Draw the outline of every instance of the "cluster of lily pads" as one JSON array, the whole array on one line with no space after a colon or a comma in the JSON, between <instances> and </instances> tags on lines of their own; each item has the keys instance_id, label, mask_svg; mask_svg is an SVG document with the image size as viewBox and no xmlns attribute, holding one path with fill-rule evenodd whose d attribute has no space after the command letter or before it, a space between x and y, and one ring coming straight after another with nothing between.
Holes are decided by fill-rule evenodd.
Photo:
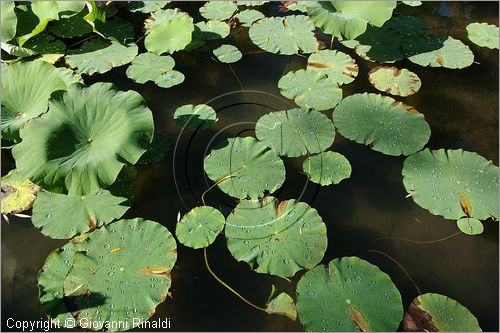
<instances>
[{"instance_id":1,"label":"cluster of lily pads","mask_svg":"<svg viewBox=\"0 0 500 333\"><path fill-rule=\"evenodd\" d=\"M216 208L203 204L178 217L175 234L180 243L193 249L208 248L223 231L229 251L236 260L247 262L254 271L287 278L307 269L298 282L295 297L274 290L262 311L299 319L307 331L394 331L402 324L404 330L481 330L476 318L463 306L446 296L430 293L418 296L404 314L401 296L389 276L361 258L351 257L332 259L327 266L321 264L328 244L327 225L315 209L293 198L281 201L271 195L284 184L286 173L283 158L305 157L302 168L309 180L322 186L334 185L350 177L352 171L348 159L331 149L336 133L386 155L407 156L402 169L403 183L413 200L431 213L457 221L458 228L466 234L481 234L484 219L498 220L498 167L478 154L468 151L425 148L431 134L430 126L415 108L381 93L357 93L343 98L342 86L355 81L359 71L355 58L321 44L317 37L321 32L339 40L363 59L380 63L392 63L406 58L418 65L456 69L471 66L475 57L467 45L454 37L430 34L423 20L410 16L393 16L397 1L338 1L282 2L283 16L267 17L257 9L266 1L206 2L199 10L204 20L195 23L192 17L167 1L96 2L92 1L42 1L16 4L11 1L1 1L1 48L7 57L2 62L2 142L10 142L17 168L2 178L2 215L18 214L32 207L31 221L44 234L55 239L72 239L49 255L38 277L41 307L52 319L81 318L102 323L98 329L113 329L104 324L114 320L126 321L132 329L132 318L149 319L157 305L167 298L176 257L176 242L169 230L153 220L121 219L130 206L136 164L159 164L169 146L165 138L154 132L153 115L137 91L120 91L109 83L83 84L83 77L128 64L126 76L140 85L149 81L164 89L183 83L184 77L169 54L215 45L213 53L221 63L234 63L244 55L236 46L211 42L226 38L235 24L248 28L248 36L257 47L271 53L307 57L307 68L289 72L276 83L282 95L294 101L298 108L272 112L260 117L255 126L255 137L229 138L215 145L204 161L204 171L219 189L239 202L227 218ZM384 65L374 67L367 77L378 91L402 98L417 93L422 85L418 75L406 69ZM178 127L207 127L219 120L211 105L181 105L173 115ZM471 23L467 28L470 41L480 46L498 49L498 27L482 23ZM144 16L144 53L140 53L135 29L129 22L114 15L119 9ZM419 1L404 1L404 5L419 6ZM136 292L131 300L126 294L132 287ZM333 110L331 119L323 112Z\"/></svg>"}]
</instances>

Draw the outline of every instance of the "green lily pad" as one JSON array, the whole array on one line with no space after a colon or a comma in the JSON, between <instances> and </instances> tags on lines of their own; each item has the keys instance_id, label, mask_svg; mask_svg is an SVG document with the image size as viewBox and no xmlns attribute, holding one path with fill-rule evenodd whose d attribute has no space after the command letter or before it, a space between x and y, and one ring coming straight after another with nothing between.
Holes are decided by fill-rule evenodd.
<instances>
[{"instance_id":1,"label":"green lily pad","mask_svg":"<svg viewBox=\"0 0 500 333\"><path fill-rule=\"evenodd\" d=\"M282 95L292 100L299 106L307 109L311 108L320 111L331 109L335 107L339 103L342 98L342 91L337 84L334 79L329 78L325 73L318 71L309 69L303 70L292 71L283 76L278 82L278 86Z\"/></svg>"},{"instance_id":2,"label":"green lily pad","mask_svg":"<svg viewBox=\"0 0 500 333\"><path fill-rule=\"evenodd\" d=\"M391 29L398 32L399 34L409 36L419 36L425 34L427 31L427 26L425 22L421 18L413 16L394 16L384 24L384 27Z\"/></svg>"},{"instance_id":3,"label":"green lily pad","mask_svg":"<svg viewBox=\"0 0 500 333\"><path fill-rule=\"evenodd\" d=\"M200 14L206 19L225 20L230 18L234 13L238 9L235 3L231 1L207 1L199 10Z\"/></svg>"},{"instance_id":4,"label":"green lily pad","mask_svg":"<svg viewBox=\"0 0 500 333\"><path fill-rule=\"evenodd\" d=\"M204 248L212 244L219 233L224 229L225 219L220 211L212 207L206 206L202 206L194 208L181 218L176 227L176 235L179 241L186 246L196 249Z\"/></svg>"},{"instance_id":5,"label":"green lily pad","mask_svg":"<svg viewBox=\"0 0 500 333\"><path fill-rule=\"evenodd\" d=\"M158 164L164 160L170 147L170 143L168 139L163 135L155 134L152 141L144 154L140 158L136 164L143 165L153 165Z\"/></svg>"},{"instance_id":6,"label":"green lily pad","mask_svg":"<svg viewBox=\"0 0 500 333\"><path fill-rule=\"evenodd\" d=\"M403 331L430 331L435 332L439 331L450 332L477 332L481 331L478 321L468 309L456 301L446 296L432 293L428 293L419 296L414 299L405 313L403 321Z\"/></svg>"},{"instance_id":7,"label":"green lily pad","mask_svg":"<svg viewBox=\"0 0 500 333\"><path fill-rule=\"evenodd\" d=\"M156 222L139 219L122 220L99 229L91 233L84 244L85 252L79 252L75 253L72 266L64 281L64 297L70 297L77 310L75 314L77 322L95 322L96 326L91 329L98 330L103 328L113 331L131 329L139 324L137 319L146 320L154 313L155 307L166 299L171 283L171 277L170 273L176 261L176 243L169 230ZM108 322L119 322L125 322L122 326L102 327Z\"/></svg>"},{"instance_id":8,"label":"green lily pad","mask_svg":"<svg viewBox=\"0 0 500 333\"><path fill-rule=\"evenodd\" d=\"M252 24L257 21L264 18L266 16L259 11L251 9L248 9L238 12L235 16L239 21L242 26L247 27L251 27Z\"/></svg>"},{"instance_id":9,"label":"green lily pad","mask_svg":"<svg viewBox=\"0 0 500 333\"><path fill-rule=\"evenodd\" d=\"M439 67L454 69L461 69L470 66L474 61L474 55L467 45L458 40L451 37L448 37L441 48L428 52L418 54L407 58L412 62L422 66Z\"/></svg>"},{"instance_id":10,"label":"green lily pad","mask_svg":"<svg viewBox=\"0 0 500 333\"><path fill-rule=\"evenodd\" d=\"M194 106L190 104L179 107L175 110L174 115L174 119L178 127L196 128L201 126L203 128L207 127L217 121L217 115L214 109L208 105L202 104Z\"/></svg>"},{"instance_id":11,"label":"green lily pad","mask_svg":"<svg viewBox=\"0 0 500 333\"><path fill-rule=\"evenodd\" d=\"M467 25L466 29L468 33L468 38L474 43L479 46L484 47L491 48L489 49L499 48L499 27L492 24L483 23L475 22Z\"/></svg>"},{"instance_id":12,"label":"green lily pad","mask_svg":"<svg viewBox=\"0 0 500 333\"><path fill-rule=\"evenodd\" d=\"M39 193L33 205L32 221L33 225L39 229L45 235L55 239L68 239L80 234L85 233L119 218L127 211L129 207L123 204L128 200L126 198L116 197L106 190L99 190L98 192L83 196L69 195L59 194L43 191Z\"/></svg>"},{"instance_id":13,"label":"green lily pad","mask_svg":"<svg viewBox=\"0 0 500 333\"><path fill-rule=\"evenodd\" d=\"M49 24L47 28L50 33L63 38L72 38L81 36L93 32L93 27L83 18L87 15L86 10L84 10L72 17L61 19L58 21L54 21Z\"/></svg>"},{"instance_id":14,"label":"green lily pad","mask_svg":"<svg viewBox=\"0 0 500 333\"><path fill-rule=\"evenodd\" d=\"M292 109L291 110L272 112L263 116L257 121L255 129L257 139L265 145L273 149L279 156L295 157L323 151L332 145L335 135L335 130L333 124L324 114L314 110Z\"/></svg>"},{"instance_id":15,"label":"green lily pad","mask_svg":"<svg viewBox=\"0 0 500 333\"><path fill-rule=\"evenodd\" d=\"M312 182L325 186L333 184L337 184L341 181L350 177L351 173L351 166L348 160L341 154L335 152L327 151L307 158L303 163L303 170Z\"/></svg>"},{"instance_id":16,"label":"green lily pad","mask_svg":"<svg viewBox=\"0 0 500 333\"><path fill-rule=\"evenodd\" d=\"M266 306L266 312L270 314L276 314L283 315L289 318L294 321L296 320L297 316L297 312L295 304L292 298L286 293L282 293L276 294L274 284L273 287L273 292L270 297Z\"/></svg>"},{"instance_id":17,"label":"green lily pad","mask_svg":"<svg viewBox=\"0 0 500 333\"><path fill-rule=\"evenodd\" d=\"M11 170L9 173L1 178L1 214L15 214L31 208L34 201L40 188L14 170Z\"/></svg>"},{"instance_id":18,"label":"green lily pad","mask_svg":"<svg viewBox=\"0 0 500 333\"><path fill-rule=\"evenodd\" d=\"M135 91L120 92L111 83L96 83L89 87L73 85L64 93L50 100L49 111L41 117L34 119L21 132L22 142L12 149L18 170L34 182L46 189L66 187L70 195L81 195L90 194L113 183L125 162L134 164L145 151L153 136L153 119L151 111L147 108L141 96Z\"/></svg>"},{"instance_id":19,"label":"green lily pad","mask_svg":"<svg viewBox=\"0 0 500 333\"><path fill-rule=\"evenodd\" d=\"M236 1L236 4L239 6L248 6L252 7L253 6L260 6L264 4L270 2L268 1Z\"/></svg>"},{"instance_id":20,"label":"green lily pad","mask_svg":"<svg viewBox=\"0 0 500 333\"><path fill-rule=\"evenodd\" d=\"M422 5L422 1L402 1L402 3L409 6L414 7Z\"/></svg>"},{"instance_id":21,"label":"green lily pad","mask_svg":"<svg viewBox=\"0 0 500 333\"><path fill-rule=\"evenodd\" d=\"M15 6L14 1L0 1L0 15L1 15L0 19L1 23L0 30L0 38L1 42L6 42L10 40L16 36L17 17L14 10Z\"/></svg>"},{"instance_id":22,"label":"green lily pad","mask_svg":"<svg viewBox=\"0 0 500 333\"><path fill-rule=\"evenodd\" d=\"M483 233L484 229L482 222L474 218L465 217L458 220L457 221L457 225L460 230L461 231L466 234L471 235L475 235Z\"/></svg>"},{"instance_id":23,"label":"green lily pad","mask_svg":"<svg viewBox=\"0 0 500 333\"><path fill-rule=\"evenodd\" d=\"M235 259L239 261L246 261L256 272L286 277L292 276L301 269L311 269L321 261L326 250L327 244L326 226L316 210L305 203L293 199L279 202L276 198L268 196L259 201L241 201L227 218L225 233L228 248ZM262 173L266 168L260 168Z\"/></svg>"},{"instance_id":24,"label":"green lily pad","mask_svg":"<svg viewBox=\"0 0 500 333\"><path fill-rule=\"evenodd\" d=\"M320 50L310 55L308 59L307 69L320 71L326 74L331 79L340 85L352 82L356 77L358 75L359 69L355 61L348 54L334 50L324 49L326 50Z\"/></svg>"},{"instance_id":25,"label":"green lily pad","mask_svg":"<svg viewBox=\"0 0 500 333\"><path fill-rule=\"evenodd\" d=\"M28 49L35 54L60 54L64 55L66 49L66 45L62 41L51 36L45 33L41 33L31 39L25 43L23 48Z\"/></svg>"},{"instance_id":26,"label":"green lily pad","mask_svg":"<svg viewBox=\"0 0 500 333\"><path fill-rule=\"evenodd\" d=\"M151 18L147 19L145 24L146 32L146 36L144 42L145 47L148 51L159 55L163 53L173 53L177 51L182 50L192 41L192 33L194 29L193 19L187 14L176 9L168 9L166 10L159 10L151 14Z\"/></svg>"},{"instance_id":27,"label":"green lily pad","mask_svg":"<svg viewBox=\"0 0 500 333\"><path fill-rule=\"evenodd\" d=\"M331 260L328 266L321 265L304 274L297 284L297 308L300 321L307 331L355 331L372 332L376 331L391 332L396 331L403 315L403 310L401 296L395 285L387 274L383 272L376 266L366 261L356 257L344 257Z\"/></svg>"},{"instance_id":28,"label":"green lily pad","mask_svg":"<svg viewBox=\"0 0 500 333\"><path fill-rule=\"evenodd\" d=\"M408 157L404 163L402 172L404 186L416 203L433 214L442 216L447 219L455 220L464 217L471 217L482 220L492 217L498 221L499 175L499 169L491 162L476 153L460 150L432 150L426 149Z\"/></svg>"},{"instance_id":29,"label":"green lily pad","mask_svg":"<svg viewBox=\"0 0 500 333\"><path fill-rule=\"evenodd\" d=\"M265 51L287 55L296 54L300 52L305 53L311 53L316 51L318 47L318 42L315 37L313 32L315 27L307 16L301 15L293 15L284 17L271 17L265 18L254 23L249 30L249 35L253 43Z\"/></svg>"},{"instance_id":30,"label":"green lily pad","mask_svg":"<svg viewBox=\"0 0 500 333\"><path fill-rule=\"evenodd\" d=\"M213 148L209 155L206 156L204 162L204 169L210 179L217 183L219 188L227 194L234 197L242 199L248 198L255 199L263 197L267 192L272 193L281 187L285 179L285 171L283 162L276 154L273 150L269 149L252 137L245 137L243 138L231 138L221 142Z\"/></svg>"},{"instance_id":31,"label":"green lily pad","mask_svg":"<svg viewBox=\"0 0 500 333\"><path fill-rule=\"evenodd\" d=\"M128 10L135 13L135 12L148 13L154 12L163 8L169 3L172 1L158 1L148 0L146 1L130 1L127 7Z\"/></svg>"},{"instance_id":32,"label":"green lily pad","mask_svg":"<svg viewBox=\"0 0 500 333\"><path fill-rule=\"evenodd\" d=\"M238 48L232 45L225 44L213 50L213 54L218 58L218 60L224 63L232 63L236 62L241 59L242 55L242 54L238 49Z\"/></svg>"},{"instance_id":33,"label":"green lily pad","mask_svg":"<svg viewBox=\"0 0 500 333\"><path fill-rule=\"evenodd\" d=\"M175 62L173 58L169 56L159 56L153 53L143 53L134 58L130 66L127 68L126 75L137 83L144 83L148 81L153 81L157 85L163 88L169 88L183 82L185 77L181 72L174 70Z\"/></svg>"},{"instance_id":34,"label":"green lily pad","mask_svg":"<svg viewBox=\"0 0 500 333\"><path fill-rule=\"evenodd\" d=\"M195 24L200 30L201 35L203 40L211 40L222 39L228 36L230 32L230 26L225 22L217 20L210 20L206 22L202 21Z\"/></svg>"},{"instance_id":35,"label":"green lily pad","mask_svg":"<svg viewBox=\"0 0 500 333\"><path fill-rule=\"evenodd\" d=\"M363 93L349 96L342 100L335 109L332 117L334 125L343 136L356 142L368 145L374 150L393 156L412 154L422 149L430 138L431 130L423 115L412 107L396 101L390 97L374 94Z\"/></svg>"},{"instance_id":36,"label":"green lily pad","mask_svg":"<svg viewBox=\"0 0 500 333\"><path fill-rule=\"evenodd\" d=\"M95 22L95 29L103 36L108 39L119 43L125 45L134 41L134 29L132 25L128 21L118 18L114 18L103 22L99 21Z\"/></svg>"},{"instance_id":37,"label":"green lily pad","mask_svg":"<svg viewBox=\"0 0 500 333\"><path fill-rule=\"evenodd\" d=\"M421 82L419 77L414 73L406 69L399 69L395 67L377 66L368 72L368 78L371 84L378 90L391 94L405 97L417 93L421 86Z\"/></svg>"},{"instance_id":38,"label":"green lily pad","mask_svg":"<svg viewBox=\"0 0 500 333\"><path fill-rule=\"evenodd\" d=\"M361 7L358 1L309 1L307 5L308 14L314 24L324 32L339 37L344 37L348 39L352 39L364 33L367 28L368 23L378 27L382 26L385 22L391 18L393 10L396 6L396 1L364 1Z\"/></svg>"},{"instance_id":39,"label":"green lily pad","mask_svg":"<svg viewBox=\"0 0 500 333\"><path fill-rule=\"evenodd\" d=\"M310 1L287 1L283 3L283 4L287 10L288 11L298 11L303 13L307 13L307 6L309 2Z\"/></svg>"}]
</instances>

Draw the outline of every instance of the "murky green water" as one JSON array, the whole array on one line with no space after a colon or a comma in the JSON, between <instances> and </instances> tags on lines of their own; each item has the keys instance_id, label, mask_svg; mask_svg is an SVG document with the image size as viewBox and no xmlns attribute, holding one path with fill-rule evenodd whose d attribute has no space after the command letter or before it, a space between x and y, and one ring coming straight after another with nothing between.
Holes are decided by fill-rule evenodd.
<instances>
[{"instance_id":1,"label":"murky green water","mask_svg":"<svg viewBox=\"0 0 500 333\"><path fill-rule=\"evenodd\" d=\"M341 256L358 256L371 262L389 274L402 294L405 309L418 292L398 266L384 256L371 250L384 251L403 265L422 291L441 293L457 300L471 310L485 331L499 330L498 311L498 224L487 220L484 234L474 237L461 234L439 243L418 244L397 240L375 240L381 237L393 237L424 241L443 238L457 232L455 223L430 214L405 196L401 173L403 158L385 156L337 135L332 149L346 155L352 166L352 177L338 185L321 188L309 182L301 173L302 159L286 159L287 180L277 195L280 199L300 198L317 209L328 227L328 249L322 263ZM210 184L203 173L203 159L213 144L227 137L253 135L254 124L260 116L271 111L292 108L293 104L280 96L277 86L278 79L287 71L305 67L306 59L296 56L282 56L262 53L249 41L246 28L237 28L228 39L227 43L237 45L244 53L243 59L231 66L215 61L211 52L216 42L197 52L175 54L178 69L187 77L182 85L163 90L153 84L137 85L125 77L125 66L107 74L84 78L87 84L102 81L114 82L121 90L133 89L142 94L154 115L157 132L167 135L172 144L167 160L159 166L140 169L136 190L136 201L125 217L141 217L157 221L174 231L178 211L185 212L199 203L201 194ZM462 148L477 152L498 165L498 51L478 47L467 41L465 26L474 21L498 24L498 3L431 2L415 8L398 6L397 12L421 17L438 32L459 38L469 45L478 64L462 70L424 68L405 61L396 64L416 72L422 80L421 91L403 100L424 114L432 130L429 148ZM204 265L202 252L179 246L177 263L173 271L172 298L161 304L152 319L169 317L174 331L219 331L302 330L301 325L279 316L269 316L248 307L211 278ZM38 305L37 273L49 252L64 243L45 237L26 220L12 217L10 225L2 225L2 317L36 320L44 316ZM237 263L228 252L224 238L220 237L208 250L213 269L228 283L255 303L264 305L272 283L293 295L300 272L290 284L285 280L255 273L244 263ZM202 131L186 130L182 134L173 121L172 113L180 105L204 103L210 100L220 119L215 125ZM377 92L367 81L367 73L375 64L361 60L348 49L334 45L355 57L360 67L358 78L351 84L343 86L344 96L359 92ZM216 188L207 195L207 204L220 207L226 216L236 203ZM179 4L197 20L199 3ZM279 15L278 3L264 6L266 16ZM7 161L4 157L2 174L6 173Z\"/></svg>"}]
</instances>

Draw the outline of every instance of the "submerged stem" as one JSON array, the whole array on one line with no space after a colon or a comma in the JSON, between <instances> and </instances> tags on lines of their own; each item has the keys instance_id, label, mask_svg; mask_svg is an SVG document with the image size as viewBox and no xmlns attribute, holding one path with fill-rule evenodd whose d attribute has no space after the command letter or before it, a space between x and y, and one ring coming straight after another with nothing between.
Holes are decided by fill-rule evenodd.
<instances>
[{"instance_id":1,"label":"submerged stem","mask_svg":"<svg viewBox=\"0 0 500 333\"><path fill-rule=\"evenodd\" d=\"M373 241L384 240L398 240L412 243L419 244L430 244L439 242L444 241L462 233L461 231L455 233L442 238L436 240L424 241L411 240L409 239L394 237L389 237L377 238Z\"/></svg>"},{"instance_id":2,"label":"submerged stem","mask_svg":"<svg viewBox=\"0 0 500 333\"><path fill-rule=\"evenodd\" d=\"M201 198L203 205L206 206L206 204L204 198L206 194L207 193L215 187L224 181L232 177L233 175L231 174L224 177L223 177L217 181L206 190L202 193Z\"/></svg>"}]
</instances>

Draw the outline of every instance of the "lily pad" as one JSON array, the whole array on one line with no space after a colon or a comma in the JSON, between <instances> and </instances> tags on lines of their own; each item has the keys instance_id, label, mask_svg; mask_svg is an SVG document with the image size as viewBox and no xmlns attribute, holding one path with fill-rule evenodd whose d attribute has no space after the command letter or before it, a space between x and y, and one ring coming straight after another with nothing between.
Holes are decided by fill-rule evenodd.
<instances>
[{"instance_id":1,"label":"lily pad","mask_svg":"<svg viewBox=\"0 0 500 333\"><path fill-rule=\"evenodd\" d=\"M211 40L222 39L228 36L230 32L230 26L225 22L217 20L210 20L206 22L202 21L195 24L200 30L201 36L203 40Z\"/></svg>"},{"instance_id":2,"label":"lily pad","mask_svg":"<svg viewBox=\"0 0 500 333\"><path fill-rule=\"evenodd\" d=\"M292 110L272 112L263 116L257 121L255 130L257 139L265 145L273 149L279 156L295 157L323 151L332 145L335 135L335 130L333 124L324 114L314 110L290 109Z\"/></svg>"},{"instance_id":3,"label":"lily pad","mask_svg":"<svg viewBox=\"0 0 500 333\"><path fill-rule=\"evenodd\" d=\"M369 71L368 76L370 82L377 90L386 92L392 95L397 95L405 97L417 93L421 86L420 78L414 73L406 69L399 69L395 67L378 66Z\"/></svg>"},{"instance_id":4,"label":"lily pad","mask_svg":"<svg viewBox=\"0 0 500 333\"><path fill-rule=\"evenodd\" d=\"M234 13L237 9L237 5L231 1L207 1L199 10L201 15L206 19L225 20L230 18Z\"/></svg>"},{"instance_id":5,"label":"lily pad","mask_svg":"<svg viewBox=\"0 0 500 333\"><path fill-rule=\"evenodd\" d=\"M174 119L178 127L196 128L201 126L203 128L207 127L217 121L217 115L214 109L207 105L203 104L195 105L190 104L179 107L175 110L174 115Z\"/></svg>"},{"instance_id":6,"label":"lily pad","mask_svg":"<svg viewBox=\"0 0 500 333\"><path fill-rule=\"evenodd\" d=\"M289 318L294 321L296 320L297 316L297 312L295 304L292 298L287 293L283 293L275 294L273 293L269 299L266 308L266 312L270 314L276 314L283 315ZM273 285L273 291L275 289Z\"/></svg>"},{"instance_id":7,"label":"lily pad","mask_svg":"<svg viewBox=\"0 0 500 333\"><path fill-rule=\"evenodd\" d=\"M402 3L409 6L414 7L422 5L422 1L402 1Z\"/></svg>"},{"instance_id":8,"label":"lily pad","mask_svg":"<svg viewBox=\"0 0 500 333\"><path fill-rule=\"evenodd\" d=\"M75 314L77 322L93 322L97 325L91 329L98 330L103 328L113 331L131 329L139 324L137 319L146 320L154 313L155 307L166 299L171 283L171 277L170 273L176 261L176 242L168 230L156 222L139 219L122 220L99 229L89 235L84 246L86 251L74 253L73 265L64 281L64 297L70 297L77 310ZM103 327L107 322L121 322L128 326L117 326Z\"/></svg>"},{"instance_id":9,"label":"lily pad","mask_svg":"<svg viewBox=\"0 0 500 333\"><path fill-rule=\"evenodd\" d=\"M93 28L84 18L87 14L85 10L72 17L62 19L58 21L53 21L48 25L47 29L50 33L63 38L72 38L82 36L92 32Z\"/></svg>"},{"instance_id":10,"label":"lily pad","mask_svg":"<svg viewBox=\"0 0 500 333\"><path fill-rule=\"evenodd\" d=\"M349 178L351 174L351 166L348 160L341 154L335 152L327 151L307 158L303 163L303 170L312 182L325 186L333 184L337 184L344 179Z\"/></svg>"},{"instance_id":11,"label":"lily pad","mask_svg":"<svg viewBox=\"0 0 500 333\"><path fill-rule=\"evenodd\" d=\"M163 135L155 134L152 141L146 151L141 157L137 163L137 164L142 165L153 165L158 164L164 160L170 147L170 143L168 139Z\"/></svg>"},{"instance_id":12,"label":"lily pad","mask_svg":"<svg viewBox=\"0 0 500 333\"><path fill-rule=\"evenodd\" d=\"M247 27L251 27L252 24L257 21L265 17L260 11L255 10L251 9L249 9L238 12L235 16L239 21L242 26Z\"/></svg>"},{"instance_id":13,"label":"lily pad","mask_svg":"<svg viewBox=\"0 0 500 333\"><path fill-rule=\"evenodd\" d=\"M318 47L318 42L315 37L313 32L315 27L307 16L301 15L294 15L283 17L271 17L265 18L254 23L249 30L249 35L253 43L262 49L272 53L277 53L285 55L290 55L300 53L311 53L316 51Z\"/></svg>"},{"instance_id":14,"label":"lily pad","mask_svg":"<svg viewBox=\"0 0 500 333\"><path fill-rule=\"evenodd\" d=\"M466 29L468 33L468 38L474 43L479 46L484 47L491 48L489 49L499 48L499 27L492 24L483 23L475 22L467 25Z\"/></svg>"},{"instance_id":15,"label":"lily pad","mask_svg":"<svg viewBox=\"0 0 500 333\"><path fill-rule=\"evenodd\" d=\"M331 109L335 107L339 103L342 98L342 91L337 84L334 79L329 78L325 73L319 71L307 69L303 70L292 71L288 73L279 80L278 86L282 95L290 99L293 99L296 104L301 107L307 109L311 108L320 111Z\"/></svg>"},{"instance_id":16,"label":"lily pad","mask_svg":"<svg viewBox=\"0 0 500 333\"><path fill-rule=\"evenodd\" d=\"M232 45L225 44L213 50L213 54L218 58L218 60L224 63L232 63L236 62L241 59L242 55L242 54L238 49L238 48Z\"/></svg>"},{"instance_id":17,"label":"lily pad","mask_svg":"<svg viewBox=\"0 0 500 333\"><path fill-rule=\"evenodd\" d=\"M308 59L307 69L320 71L326 74L331 79L340 85L352 82L356 77L358 75L359 69L355 61L348 54L334 50L324 49L326 50L320 50L310 55Z\"/></svg>"},{"instance_id":18,"label":"lily pad","mask_svg":"<svg viewBox=\"0 0 500 333\"><path fill-rule=\"evenodd\" d=\"M444 42L442 47L436 50L415 55L408 58L412 62L422 66L439 67L454 69L461 69L470 66L474 61L474 55L467 45L466 45L459 40L449 37Z\"/></svg>"},{"instance_id":19,"label":"lily pad","mask_svg":"<svg viewBox=\"0 0 500 333\"><path fill-rule=\"evenodd\" d=\"M144 83L148 81L153 81L157 85L163 88L169 88L183 82L185 77L181 72L174 70L175 62L173 58L169 56L159 56L153 53L143 53L134 58L130 66L127 68L126 75L138 83Z\"/></svg>"},{"instance_id":20,"label":"lily pad","mask_svg":"<svg viewBox=\"0 0 500 333\"><path fill-rule=\"evenodd\" d=\"M248 198L253 199L261 198L267 193L272 193L281 187L285 179L285 170L283 162L276 154L273 150L269 149L252 137L246 137L242 138L233 138L227 139L221 142L213 148L209 155L206 156L204 162L204 169L210 179L217 183L219 188L227 194L234 197L242 199Z\"/></svg>"},{"instance_id":21,"label":"lily pad","mask_svg":"<svg viewBox=\"0 0 500 333\"><path fill-rule=\"evenodd\" d=\"M146 34L144 44L147 50L151 52L159 55L163 53L173 53L183 49L192 41L192 33L194 29L193 19L187 14L176 9L168 9L166 10L159 10L153 13L149 19L145 22Z\"/></svg>"},{"instance_id":22,"label":"lily pad","mask_svg":"<svg viewBox=\"0 0 500 333\"><path fill-rule=\"evenodd\" d=\"M99 190L98 192L83 196L69 195L59 194L43 191L39 193L33 205L32 221L33 225L39 229L45 235L55 239L68 239L80 234L85 233L119 218L127 211L129 207L123 204L128 200L126 198L116 197L106 190Z\"/></svg>"},{"instance_id":23,"label":"lily pad","mask_svg":"<svg viewBox=\"0 0 500 333\"><path fill-rule=\"evenodd\" d=\"M455 300L443 295L431 293L427 293L419 296L414 299L405 313L403 321L403 331L430 331L435 332L439 331L452 332L476 332L481 331L478 321L470 311Z\"/></svg>"},{"instance_id":24,"label":"lily pad","mask_svg":"<svg viewBox=\"0 0 500 333\"><path fill-rule=\"evenodd\" d=\"M1 15L0 19L1 23L0 30L0 38L1 42L6 42L12 39L16 35L17 17L14 10L15 6L14 1L0 1L0 15Z\"/></svg>"},{"instance_id":25,"label":"lily pad","mask_svg":"<svg viewBox=\"0 0 500 333\"><path fill-rule=\"evenodd\" d=\"M492 217L498 221L499 175L499 169L491 162L476 153L460 150L432 150L426 149L408 157L404 163L402 172L404 186L416 203L433 214L442 216L447 219L459 219L463 217L471 217L482 220Z\"/></svg>"},{"instance_id":26,"label":"lily pad","mask_svg":"<svg viewBox=\"0 0 500 333\"><path fill-rule=\"evenodd\" d=\"M286 277L292 276L301 269L311 269L321 261L326 250L327 244L326 226L316 210L305 203L292 199L279 202L276 198L268 196L259 201L241 201L227 218L225 233L228 248L235 259L247 262L256 272ZM267 169L261 168L262 172Z\"/></svg>"},{"instance_id":27,"label":"lily pad","mask_svg":"<svg viewBox=\"0 0 500 333\"><path fill-rule=\"evenodd\" d=\"M376 266L366 261L356 257L344 257L331 260L328 266L321 265L304 274L297 284L297 308L300 321L307 331L355 331L372 332L377 331L392 332L397 329L403 315L403 310L401 296L395 285L387 274L383 272Z\"/></svg>"},{"instance_id":28,"label":"lily pad","mask_svg":"<svg viewBox=\"0 0 500 333\"><path fill-rule=\"evenodd\" d=\"M128 10L135 13L135 12L148 13L154 12L161 9L171 2L172 1L158 1L149 0L145 1L130 1L127 7Z\"/></svg>"},{"instance_id":29,"label":"lily pad","mask_svg":"<svg viewBox=\"0 0 500 333\"><path fill-rule=\"evenodd\" d=\"M484 229L482 222L474 218L465 217L458 220L457 221L457 227L464 233L470 235L477 235L483 233Z\"/></svg>"},{"instance_id":30,"label":"lily pad","mask_svg":"<svg viewBox=\"0 0 500 333\"><path fill-rule=\"evenodd\" d=\"M153 136L153 119L151 111L147 108L141 96L135 91L120 92L111 83L96 83L89 87L73 85L64 93L50 100L49 111L41 117L32 120L30 124L21 131L22 142L12 149L18 170L34 182L46 189L65 187L71 195L83 195L93 193L104 187L111 185L126 162L134 164L145 151Z\"/></svg>"},{"instance_id":31,"label":"lily pad","mask_svg":"<svg viewBox=\"0 0 500 333\"><path fill-rule=\"evenodd\" d=\"M186 246L196 249L204 248L212 244L219 233L224 229L225 219L220 211L212 207L206 206L202 206L194 208L181 218L176 227L176 235L179 241Z\"/></svg>"},{"instance_id":32,"label":"lily pad","mask_svg":"<svg viewBox=\"0 0 500 333\"><path fill-rule=\"evenodd\" d=\"M134 29L132 25L128 21L118 18L113 18L104 22L98 21L95 24L95 29L104 37L112 41L114 41L124 45L133 44L134 36Z\"/></svg>"},{"instance_id":33,"label":"lily pad","mask_svg":"<svg viewBox=\"0 0 500 333\"><path fill-rule=\"evenodd\" d=\"M240 6L250 6L248 7L256 6L260 6L264 4L270 2L268 1L254 1L250 0L252 1L236 1L236 4Z\"/></svg>"},{"instance_id":34,"label":"lily pad","mask_svg":"<svg viewBox=\"0 0 500 333\"><path fill-rule=\"evenodd\" d=\"M11 170L9 173L1 178L1 214L15 214L31 208L32 205L40 188L29 180L16 172L16 170Z\"/></svg>"},{"instance_id":35,"label":"lily pad","mask_svg":"<svg viewBox=\"0 0 500 333\"><path fill-rule=\"evenodd\" d=\"M344 137L369 146L374 150L393 156L412 154L422 149L430 138L431 130L423 115L412 107L396 101L390 97L374 94L363 93L349 96L342 100L335 109L332 117L334 125Z\"/></svg>"}]
</instances>

